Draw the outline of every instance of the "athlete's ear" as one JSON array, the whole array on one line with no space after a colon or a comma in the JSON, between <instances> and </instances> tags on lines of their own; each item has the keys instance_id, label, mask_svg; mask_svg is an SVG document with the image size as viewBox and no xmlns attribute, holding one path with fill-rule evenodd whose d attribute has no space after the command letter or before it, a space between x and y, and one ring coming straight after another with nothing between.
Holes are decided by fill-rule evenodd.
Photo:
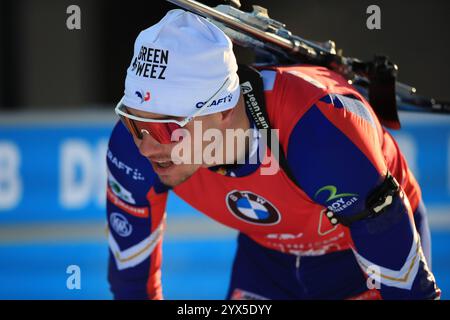
<instances>
[{"instance_id":1,"label":"athlete's ear","mask_svg":"<svg viewBox=\"0 0 450 320\"><path fill-rule=\"evenodd\" d=\"M230 123L231 122L234 115L234 113L236 108L237 107L233 108L223 111L219 112L221 113L221 120L224 122Z\"/></svg>"},{"instance_id":2,"label":"athlete's ear","mask_svg":"<svg viewBox=\"0 0 450 320\"><path fill-rule=\"evenodd\" d=\"M230 109L220 112L222 117L221 118L222 121L226 123L224 124L229 124L233 123L234 119L235 116L236 118L236 114L239 114L239 109L245 109L243 97L242 93L240 93L240 96L236 106Z\"/></svg>"}]
</instances>

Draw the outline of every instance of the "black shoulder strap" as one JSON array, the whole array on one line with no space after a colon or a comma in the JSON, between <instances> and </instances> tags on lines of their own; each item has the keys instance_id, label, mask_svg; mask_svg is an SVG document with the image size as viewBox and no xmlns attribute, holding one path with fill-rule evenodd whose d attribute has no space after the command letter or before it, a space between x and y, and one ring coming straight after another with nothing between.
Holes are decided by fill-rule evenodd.
<instances>
[{"instance_id":1,"label":"black shoulder strap","mask_svg":"<svg viewBox=\"0 0 450 320\"><path fill-rule=\"evenodd\" d=\"M279 138L272 132L270 122L267 113L265 102L263 82L260 73L253 67L246 65L239 65L238 74L239 75L241 88L246 106L255 124L258 129L267 129L268 135L267 146L270 150L271 148L272 135L275 135L275 140ZM278 153L271 153L278 156L277 160L280 166L291 180L298 186L298 184L288 165L284 152L280 144L279 147Z\"/></svg>"}]
</instances>

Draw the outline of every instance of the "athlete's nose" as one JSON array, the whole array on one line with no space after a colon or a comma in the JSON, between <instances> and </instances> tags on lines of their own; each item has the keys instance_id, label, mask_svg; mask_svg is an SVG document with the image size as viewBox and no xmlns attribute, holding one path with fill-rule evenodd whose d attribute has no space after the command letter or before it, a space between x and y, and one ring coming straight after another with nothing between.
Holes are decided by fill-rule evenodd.
<instances>
[{"instance_id":1,"label":"athlete's nose","mask_svg":"<svg viewBox=\"0 0 450 320\"><path fill-rule=\"evenodd\" d=\"M170 161L171 150L172 148L172 144L161 144L147 132L142 132L143 137L138 143L138 147L139 151L143 156L152 160L163 161Z\"/></svg>"}]
</instances>

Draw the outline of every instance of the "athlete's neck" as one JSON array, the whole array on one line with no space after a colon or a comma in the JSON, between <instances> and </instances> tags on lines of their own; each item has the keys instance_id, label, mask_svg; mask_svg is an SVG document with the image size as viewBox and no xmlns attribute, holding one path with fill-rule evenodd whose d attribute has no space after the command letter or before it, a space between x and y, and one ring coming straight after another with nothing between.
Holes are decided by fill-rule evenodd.
<instances>
[{"instance_id":1,"label":"athlete's neck","mask_svg":"<svg viewBox=\"0 0 450 320\"><path fill-rule=\"evenodd\" d=\"M223 152L222 163L216 163L206 166L211 167L225 165L243 164L249 151L252 138L251 125L246 112L245 102L241 93L237 106L233 108L230 120L227 126L223 131ZM241 137L244 133L247 137ZM232 155L226 154L232 151ZM230 129L233 134L230 135ZM227 139L232 140L234 141L227 141ZM241 138L237 138L238 135Z\"/></svg>"}]
</instances>

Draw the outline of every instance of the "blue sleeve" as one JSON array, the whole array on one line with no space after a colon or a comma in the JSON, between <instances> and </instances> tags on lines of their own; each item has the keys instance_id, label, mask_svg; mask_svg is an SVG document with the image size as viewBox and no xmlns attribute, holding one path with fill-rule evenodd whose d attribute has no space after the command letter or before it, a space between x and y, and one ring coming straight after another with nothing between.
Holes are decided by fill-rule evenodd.
<instances>
[{"instance_id":1,"label":"blue sleeve","mask_svg":"<svg viewBox=\"0 0 450 320\"><path fill-rule=\"evenodd\" d=\"M337 95L328 95L321 99L321 104L312 106L300 119L291 133L287 150L287 161L299 185L312 200L330 209L338 215L350 216L365 210L365 202L369 194L381 184L386 173L377 169L369 159L367 151L363 152L353 141L348 132L344 133L332 122L334 118L326 117L322 108L330 108L333 115L340 121L346 117L348 121L357 121L348 128L359 128L351 134L361 134L361 130L376 130L371 114L364 110L365 106L355 99ZM427 265L421 248L420 239L405 203L407 199L397 196L392 205L380 216L355 222L349 228L354 245L353 252L362 270L373 278L379 286L381 296L385 299L436 299L440 293L433 276ZM382 152L374 146L370 152Z\"/></svg>"},{"instance_id":2,"label":"blue sleeve","mask_svg":"<svg viewBox=\"0 0 450 320\"><path fill-rule=\"evenodd\" d=\"M161 253L160 248L162 239L163 209L166 201L167 189L160 182L147 159L141 156L126 128L119 122L114 128L110 138L107 153L108 182L107 191L107 209L109 256L108 280L115 299L142 299L157 298L161 296L159 262ZM149 200L150 190L154 196Z\"/></svg>"}]
</instances>

